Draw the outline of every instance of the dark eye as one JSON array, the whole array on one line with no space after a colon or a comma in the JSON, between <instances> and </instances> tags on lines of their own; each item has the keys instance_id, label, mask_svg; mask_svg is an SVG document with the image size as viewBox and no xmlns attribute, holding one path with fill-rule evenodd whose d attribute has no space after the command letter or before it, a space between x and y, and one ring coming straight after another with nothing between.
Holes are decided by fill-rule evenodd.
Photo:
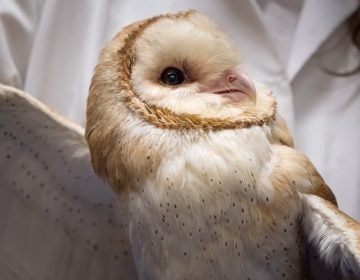
<instances>
[{"instance_id":1,"label":"dark eye","mask_svg":"<svg viewBox=\"0 0 360 280\"><path fill-rule=\"evenodd\" d=\"M182 71L174 67L168 67L162 72L161 77L162 82L169 85L178 85L184 82L184 75Z\"/></svg>"}]
</instances>

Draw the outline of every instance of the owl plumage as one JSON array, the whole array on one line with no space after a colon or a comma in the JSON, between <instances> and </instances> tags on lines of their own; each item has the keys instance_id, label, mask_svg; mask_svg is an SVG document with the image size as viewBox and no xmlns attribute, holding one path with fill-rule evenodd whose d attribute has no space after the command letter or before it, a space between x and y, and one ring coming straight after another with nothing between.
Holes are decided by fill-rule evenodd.
<instances>
[{"instance_id":1,"label":"owl plumage","mask_svg":"<svg viewBox=\"0 0 360 280\"><path fill-rule=\"evenodd\" d=\"M137 271L141 279L312 279L321 265L334 277L360 279L360 226L336 208L335 197L309 160L293 148L293 141L284 122L277 113L276 102L270 91L262 85L248 78L241 67L241 61L226 35L204 16L194 11L155 17L135 23L125 28L102 51L92 82L88 101L86 135L95 171L109 182L122 205Z\"/></svg>"}]
</instances>

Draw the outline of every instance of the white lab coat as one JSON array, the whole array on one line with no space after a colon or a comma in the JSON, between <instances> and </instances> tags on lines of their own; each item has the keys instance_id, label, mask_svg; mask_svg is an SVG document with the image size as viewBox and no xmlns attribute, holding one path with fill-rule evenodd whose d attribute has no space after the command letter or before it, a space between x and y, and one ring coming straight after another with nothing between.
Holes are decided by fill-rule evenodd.
<instances>
[{"instance_id":1,"label":"white lab coat","mask_svg":"<svg viewBox=\"0 0 360 280\"><path fill-rule=\"evenodd\" d=\"M261 11L254 0L221 0L182 0L174 1L164 0L142 1L127 0L75 1L51 0L3 0L0 4L0 82L23 89L73 121L84 124L85 109L89 83L100 49L122 27L136 20L162 13L192 8L203 12L215 20L223 30L229 34L243 54L244 60L244 68L252 75L272 89L278 100L280 113L284 116L294 134L296 147L309 157L334 191L342 210L360 221L360 73L346 78L327 74L325 69L341 72L355 67L359 61L359 54L346 35L346 27L344 22L358 5L358 0L305 0L294 35L287 65L282 64L267 32L266 23L262 20Z\"/></svg>"}]
</instances>

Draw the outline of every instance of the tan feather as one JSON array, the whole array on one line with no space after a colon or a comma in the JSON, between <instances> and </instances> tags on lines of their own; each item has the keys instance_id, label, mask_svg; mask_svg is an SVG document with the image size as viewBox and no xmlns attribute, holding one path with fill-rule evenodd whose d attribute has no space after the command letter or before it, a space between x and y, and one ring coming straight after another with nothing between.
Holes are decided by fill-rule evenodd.
<instances>
[{"instance_id":1,"label":"tan feather","mask_svg":"<svg viewBox=\"0 0 360 280\"><path fill-rule=\"evenodd\" d=\"M291 186L297 189L300 193L316 195L336 205L337 205L336 199L330 188L326 184L321 176L313 165L306 156L290 147L279 145L274 145L273 168L272 179L275 184L281 184L283 189L287 186Z\"/></svg>"},{"instance_id":2,"label":"tan feather","mask_svg":"<svg viewBox=\"0 0 360 280\"><path fill-rule=\"evenodd\" d=\"M294 147L294 142L289 130L284 119L279 115L277 115L274 121L271 126L272 133L272 142L284 145L291 147Z\"/></svg>"}]
</instances>

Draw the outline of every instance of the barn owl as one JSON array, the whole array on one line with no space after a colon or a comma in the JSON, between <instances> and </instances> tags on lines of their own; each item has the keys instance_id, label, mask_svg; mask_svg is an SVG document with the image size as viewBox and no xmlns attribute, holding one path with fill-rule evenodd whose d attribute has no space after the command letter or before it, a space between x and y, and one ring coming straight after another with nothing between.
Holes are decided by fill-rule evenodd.
<instances>
[{"instance_id":1,"label":"barn owl","mask_svg":"<svg viewBox=\"0 0 360 280\"><path fill-rule=\"evenodd\" d=\"M284 122L277 113L276 103L272 94L266 87L248 77L242 68L241 60L228 37L203 15L194 10L155 17L126 26L102 51L91 85L87 111L86 137L89 145L93 167L97 174L107 180L115 192L124 213L136 268L141 279L318 279L360 279L360 225L338 209L333 194L310 161L293 147L292 140Z\"/></svg>"}]
</instances>

